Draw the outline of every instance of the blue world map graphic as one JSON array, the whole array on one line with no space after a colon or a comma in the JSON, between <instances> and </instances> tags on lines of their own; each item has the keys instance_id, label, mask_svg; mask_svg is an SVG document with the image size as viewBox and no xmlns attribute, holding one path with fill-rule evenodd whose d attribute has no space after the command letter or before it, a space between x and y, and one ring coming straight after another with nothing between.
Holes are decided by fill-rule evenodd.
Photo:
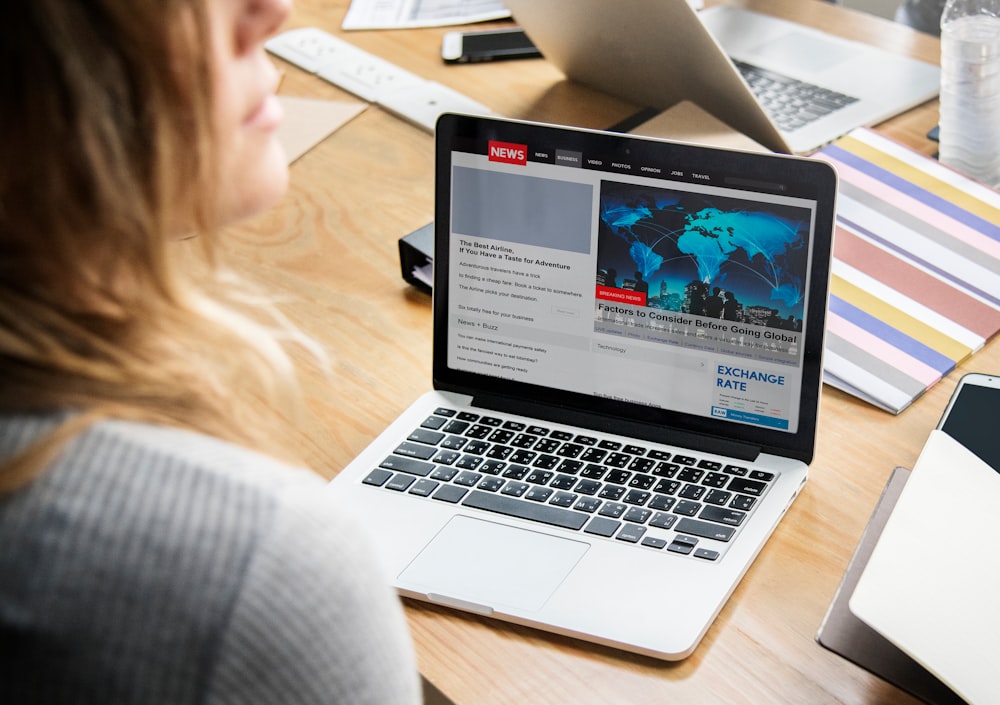
<instances>
[{"instance_id":1,"label":"blue world map graphic","mask_svg":"<svg viewBox=\"0 0 1000 705\"><path fill-rule=\"evenodd\" d=\"M678 310L690 305L690 291L700 288L707 297L716 288L738 300L744 309L751 306L770 308L777 319L801 319L808 258L808 237L812 214L808 209L782 204L753 202L732 197L653 188L607 181L601 184L598 280L607 286L648 290L650 306ZM689 311L705 316L704 309Z\"/></svg>"}]
</instances>

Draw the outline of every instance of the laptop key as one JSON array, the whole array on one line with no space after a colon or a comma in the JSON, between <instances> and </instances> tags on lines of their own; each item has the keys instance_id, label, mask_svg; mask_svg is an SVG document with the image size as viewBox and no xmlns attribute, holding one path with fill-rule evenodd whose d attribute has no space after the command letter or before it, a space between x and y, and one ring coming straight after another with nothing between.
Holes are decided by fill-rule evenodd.
<instances>
[{"instance_id":1,"label":"laptop key","mask_svg":"<svg viewBox=\"0 0 1000 705\"><path fill-rule=\"evenodd\" d=\"M673 552L682 554L687 555L691 553L694 547L690 544L673 541L667 548L667 550Z\"/></svg>"},{"instance_id":2,"label":"laptop key","mask_svg":"<svg viewBox=\"0 0 1000 705\"><path fill-rule=\"evenodd\" d=\"M498 475L506 468L506 463L499 460L488 460L477 468L480 472L491 475Z\"/></svg>"},{"instance_id":3,"label":"laptop key","mask_svg":"<svg viewBox=\"0 0 1000 705\"><path fill-rule=\"evenodd\" d=\"M541 455L531 464L535 467L542 468L546 470L550 470L558 466L560 459L554 455Z\"/></svg>"},{"instance_id":4,"label":"laptop key","mask_svg":"<svg viewBox=\"0 0 1000 705\"><path fill-rule=\"evenodd\" d=\"M578 478L572 475L559 474L555 477L550 484L551 487L560 490L571 490L577 482Z\"/></svg>"},{"instance_id":5,"label":"laptop key","mask_svg":"<svg viewBox=\"0 0 1000 705\"><path fill-rule=\"evenodd\" d=\"M543 487L532 487L524 496L525 499L537 502L546 502L554 492L551 488Z\"/></svg>"},{"instance_id":6,"label":"laptop key","mask_svg":"<svg viewBox=\"0 0 1000 705\"><path fill-rule=\"evenodd\" d=\"M464 470L473 470L477 469L484 459L480 456L474 455L463 455L455 465L455 467Z\"/></svg>"},{"instance_id":7,"label":"laptop key","mask_svg":"<svg viewBox=\"0 0 1000 705\"><path fill-rule=\"evenodd\" d=\"M511 445L517 448L527 449L532 447L539 440L539 436L524 433L520 433L511 440Z\"/></svg>"},{"instance_id":8,"label":"laptop key","mask_svg":"<svg viewBox=\"0 0 1000 705\"><path fill-rule=\"evenodd\" d=\"M512 464L503 472L503 477L516 480L522 480L529 474L530 469L524 465Z\"/></svg>"},{"instance_id":9,"label":"laptop key","mask_svg":"<svg viewBox=\"0 0 1000 705\"><path fill-rule=\"evenodd\" d=\"M608 451L597 448L588 448L580 455L580 460L590 463L600 463L607 455Z\"/></svg>"},{"instance_id":10,"label":"laptop key","mask_svg":"<svg viewBox=\"0 0 1000 705\"><path fill-rule=\"evenodd\" d=\"M447 419L440 416L430 415L421 425L422 427L434 430L440 429L447 421Z\"/></svg>"},{"instance_id":11,"label":"laptop key","mask_svg":"<svg viewBox=\"0 0 1000 705\"><path fill-rule=\"evenodd\" d=\"M460 456L459 452L448 450L441 450L431 459L436 463L441 464L450 465L456 462Z\"/></svg>"},{"instance_id":12,"label":"laptop key","mask_svg":"<svg viewBox=\"0 0 1000 705\"><path fill-rule=\"evenodd\" d=\"M471 427L465 434L467 437L479 440L485 439L491 435L493 431L492 427L480 424L478 424Z\"/></svg>"},{"instance_id":13,"label":"laptop key","mask_svg":"<svg viewBox=\"0 0 1000 705\"><path fill-rule=\"evenodd\" d=\"M619 540L631 543L637 543L642 537L646 531L646 527L635 524L626 523L621 529L616 536L616 539Z\"/></svg>"},{"instance_id":14,"label":"laptop key","mask_svg":"<svg viewBox=\"0 0 1000 705\"><path fill-rule=\"evenodd\" d=\"M658 528L671 529L676 522L678 517L675 515L669 514L665 512L657 512L650 520L650 525Z\"/></svg>"},{"instance_id":15,"label":"laptop key","mask_svg":"<svg viewBox=\"0 0 1000 705\"><path fill-rule=\"evenodd\" d=\"M735 528L698 520L687 517L682 517L676 525L676 531L695 536L728 542L733 536L736 530Z\"/></svg>"},{"instance_id":16,"label":"laptop key","mask_svg":"<svg viewBox=\"0 0 1000 705\"><path fill-rule=\"evenodd\" d=\"M715 489L710 489L703 499L705 503L720 506L720 507L726 505L732 499L732 493L726 491Z\"/></svg>"},{"instance_id":17,"label":"laptop key","mask_svg":"<svg viewBox=\"0 0 1000 705\"><path fill-rule=\"evenodd\" d=\"M384 459L379 467L388 470L393 470L403 472L422 477L426 476L434 470L434 464L408 457L392 455Z\"/></svg>"},{"instance_id":18,"label":"laptop key","mask_svg":"<svg viewBox=\"0 0 1000 705\"><path fill-rule=\"evenodd\" d=\"M585 479L581 479L575 488L575 491L581 494L588 495L595 495L601 488L601 483L593 480Z\"/></svg>"},{"instance_id":19,"label":"laptop key","mask_svg":"<svg viewBox=\"0 0 1000 705\"><path fill-rule=\"evenodd\" d=\"M450 503L458 503L467 492L468 490L465 488L452 485L442 485L432 496L433 499Z\"/></svg>"},{"instance_id":20,"label":"laptop key","mask_svg":"<svg viewBox=\"0 0 1000 705\"><path fill-rule=\"evenodd\" d=\"M741 525L746 516L745 512L712 505L706 505L699 515L699 518L732 526L737 526Z\"/></svg>"},{"instance_id":21,"label":"laptop key","mask_svg":"<svg viewBox=\"0 0 1000 705\"><path fill-rule=\"evenodd\" d=\"M455 420L451 420L446 424L442 430L449 433L459 434L463 433L468 429L470 425L468 422Z\"/></svg>"},{"instance_id":22,"label":"laptop key","mask_svg":"<svg viewBox=\"0 0 1000 705\"><path fill-rule=\"evenodd\" d=\"M465 498L462 502L463 506L481 509L514 517L536 521L547 524L575 530L579 530L590 519L589 515L571 510L522 500L509 497L503 494L495 494L473 490Z\"/></svg>"},{"instance_id":23,"label":"laptop key","mask_svg":"<svg viewBox=\"0 0 1000 705\"><path fill-rule=\"evenodd\" d=\"M653 498L649 502L648 507L655 510L661 510L665 511L671 509L676 502L676 498L658 494L654 494Z\"/></svg>"},{"instance_id":24,"label":"laptop key","mask_svg":"<svg viewBox=\"0 0 1000 705\"><path fill-rule=\"evenodd\" d=\"M478 440L472 440L463 447L464 452L478 455L482 455L491 448L490 444L486 442Z\"/></svg>"},{"instance_id":25,"label":"laptop key","mask_svg":"<svg viewBox=\"0 0 1000 705\"><path fill-rule=\"evenodd\" d=\"M566 459L561 462L560 463L557 469L560 473L566 473L575 474L584 466L582 462L575 460Z\"/></svg>"},{"instance_id":26,"label":"laptop key","mask_svg":"<svg viewBox=\"0 0 1000 705\"><path fill-rule=\"evenodd\" d=\"M566 507L571 507L575 503L579 496L569 492L561 491L554 495L549 503L555 506Z\"/></svg>"},{"instance_id":27,"label":"laptop key","mask_svg":"<svg viewBox=\"0 0 1000 705\"><path fill-rule=\"evenodd\" d=\"M501 493L510 496L519 497L523 495L531 486L526 483L511 480L507 482L501 490Z\"/></svg>"},{"instance_id":28,"label":"laptop key","mask_svg":"<svg viewBox=\"0 0 1000 705\"><path fill-rule=\"evenodd\" d=\"M679 493L679 497L690 500L700 500L706 492L706 487L692 484L688 484L683 487Z\"/></svg>"},{"instance_id":29,"label":"laptop key","mask_svg":"<svg viewBox=\"0 0 1000 705\"><path fill-rule=\"evenodd\" d=\"M729 480L729 476L716 472L711 472L703 479L702 484L715 488L723 488Z\"/></svg>"},{"instance_id":30,"label":"laptop key","mask_svg":"<svg viewBox=\"0 0 1000 705\"><path fill-rule=\"evenodd\" d=\"M702 506L700 503L687 500L680 500L676 505L674 512L679 515L692 516L696 515Z\"/></svg>"},{"instance_id":31,"label":"laptop key","mask_svg":"<svg viewBox=\"0 0 1000 705\"><path fill-rule=\"evenodd\" d=\"M375 486L382 486L387 480L393 476L393 473L383 469L374 469L363 479L363 483Z\"/></svg>"},{"instance_id":32,"label":"laptop key","mask_svg":"<svg viewBox=\"0 0 1000 705\"><path fill-rule=\"evenodd\" d=\"M440 445L445 448L452 450L461 450L468 441L468 439L457 435L451 435L443 440Z\"/></svg>"},{"instance_id":33,"label":"laptop key","mask_svg":"<svg viewBox=\"0 0 1000 705\"><path fill-rule=\"evenodd\" d=\"M621 525L621 522L601 517L594 517L586 527L585 532L599 536L610 537L614 535Z\"/></svg>"},{"instance_id":34,"label":"laptop key","mask_svg":"<svg viewBox=\"0 0 1000 705\"><path fill-rule=\"evenodd\" d=\"M738 494L758 496L762 495L767 485L761 481L734 477L726 489Z\"/></svg>"},{"instance_id":35,"label":"laptop key","mask_svg":"<svg viewBox=\"0 0 1000 705\"><path fill-rule=\"evenodd\" d=\"M694 552L694 556L707 560L713 561L718 559L720 555L718 551L702 548L697 548Z\"/></svg>"},{"instance_id":36,"label":"laptop key","mask_svg":"<svg viewBox=\"0 0 1000 705\"><path fill-rule=\"evenodd\" d=\"M458 474L458 470L454 468L438 466L430 475L431 478L445 482L449 482Z\"/></svg>"},{"instance_id":37,"label":"laptop key","mask_svg":"<svg viewBox=\"0 0 1000 705\"><path fill-rule=\"evenodd\" d=\"M392 490L401 492L407 490L416 479L415 477L402 474L396 474L385 484L385 488Z\"/></svg>"},{"instance_id":38,"label":"laptop key","mask_svg":"<svg viewBox=\"0 0 1000 705\"><path fill-rule=\"evenodd\" d=\"M409 442L403 442L393 451L396 455L418 458L424 460L430 459L437 451L436 447Z\"/></svg>"},{"instance_id":39,"label":"laptop key","mask_svg":"<svg viewBox=\"0 0 1000 705\"><path fill-rule=\"evenodd\" d=\"M428 429L424 428L417 428L408 436L407 440L432 445L436 445L444 438L446 434Z\"/></svg>"},{"instance_id":40,"label":"laptop key","mask_svg":"<svg viewBox=\"0 0 1000 705\"><path fill-rule=\"evenodd\" d=\"M481 474L469 471L461 471L454 480L455 484L466 486L473 486L478 483L482 476Z\"/></svg>"},{"instance_id":41,"label":"laptop key","mask_svg":"<svg viewBox=\"0 0 1000 705\"><path fill-rule=\"evenodd\" d=\"M410 494L425 497L430 496L441 483L425 478L421 478L415 482L409 491Z\"/></svg>"},{"instance_id":42,"label":"laptop key","mask_svg":"<svg viewBox=\"0 0 1000 705\"><path fill-rule=\"evenodd\" d=\"M526 481L534 484L545 485L550 482L554 475L552 471L537 469L539 470L532 470L530 474L527 476Z\"/></svg>"},{"instance_id":43,"label":"laptop key","mask_svg":"<svg viewBox=\"0 0 1000 705\"><path fill-rule=\"evenodd\" d=\"M614 517L616 518L621 516L626 511L627 506L623 504L615 502L606 502L601 508L599 512L600 516Z\"/></svg>"},{"instance_id":44,"label":"laptop key","mask_svg":"<svg viewBox=\"0 0 1000 705\"><path fill-rule=\"evenodd\" d=\"M640 507L630 507L623 517L625 521L634 523L643 524L647 521L652 513L652 511L648 509Z\"/></svg>"},{"instance_id":45,"label":"laptop key","mask_svg":"<svg viewBox=\"0 0 1000 705\"><path fill-rule=\"evenodd\" d=\"M477 487L483 490L493 492L499 491L501 487L505 484L505 479L494 477L484 477L479 483Z\"/></svg>"},{"instance_id":46,"label":"laptop key","mask_svg":"<svg viewBox=\"0 0 1000 705\"><path fill-rule=\"evenodd\" d=\"M601 490L598 495L600 498L610 500L619 500L625 491L625 488L621 486L611 485L605 485Z\"/></svg>"},{"instance_id":47,"label":"laptop key","mask_svg":"<svg viewBox=\"0 0 1000 705\"><path fill-rule=\"evenodd\" d=\"M557 454L563 457L572 458L578 457L584 450L584 446L573 443L565 443L558 449Z\"/></svg>"}]
</instances>

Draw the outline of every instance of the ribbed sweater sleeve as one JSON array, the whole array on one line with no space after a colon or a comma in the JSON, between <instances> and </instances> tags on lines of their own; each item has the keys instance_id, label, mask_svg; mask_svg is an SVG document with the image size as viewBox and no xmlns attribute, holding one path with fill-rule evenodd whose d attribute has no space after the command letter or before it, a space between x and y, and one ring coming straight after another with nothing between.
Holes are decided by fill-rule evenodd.
<instances>
[{"instance_id":1,"label":"ribbed sweater sleeve","mask_svg":"<svg viewBox=\"0 0 1000 705\"><path fill-rule=\"evenodd\" d=\"M357 521L331 509L324 500L324 484L314 475L198 434L119 421L96 425L72 443L52 467L30 485L0 500L0 703L418 703L419 695L415 665L400 606L372 559ZM0 457L6 457L53 425L53 418L0 419Z\"/></svg>"}]
</instances>

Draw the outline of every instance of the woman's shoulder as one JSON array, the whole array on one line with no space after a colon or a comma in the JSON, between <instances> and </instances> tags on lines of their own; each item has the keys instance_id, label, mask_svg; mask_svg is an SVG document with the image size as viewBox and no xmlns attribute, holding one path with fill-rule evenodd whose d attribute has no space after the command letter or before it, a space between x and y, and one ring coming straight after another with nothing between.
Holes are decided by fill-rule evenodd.
<instances>
[{"instance_id":1,"label":"woman's shoulder","mask_svg":"<svg viewBox=\"0 0 1000 705\"><path fill-rule=\"evenodd\" d=\"M62 530L100 534L112 542L133 547L122 556L150 550L159 555L184 554L190 546L200 546L200 555L248 555L282 522L297 521L306 533L319 525L341 526L340 512L328 511L322 500L324 481L311 471L280 462L270 457L200 433L131 421L109 420L96 422L67 443L53 461L35 480L3 500L0 522L18 515L29 516L41 533ZM0 417L0 461L53 431L65 418L54 416ZM101 546L93 545L89 552L100 552Z\"/></svg>"},{"instance_id":2,"label":"woman's shoulder","mask_svg":"<svg viewBox=\"0 0 1000 705\"><path fill-rule=\"evenodd\" d=\"M136 693L168 691L192 680L178 674L200 672L217 687L235 688L241 681L234 674L304 671L304 682L323 676L324 686L340 689L353 682L347 671L361 648L376 661L412 664L400 608L358 530L358 523L326 501L323 481L313 473L201 434L131 422L107 421L95 424L70 442L53 465L31 483L0 500L0 574L21 577L32 586L28 593L13 583L0 587L0 599L31 593L20 614L41 632L57 634L68 645L84 635L104 635L79 652L98 650L102 660L116 664L114 679L131 678L121 664L157 664L155 674L164 681L119 684ZM0 459L58 426L59 418L0 418ZM275 657L304 643L310 644L311 659ZM410 687L405 679L385 686L403 693ZM255 677L243 686L257 690L268 686ZM164 648L164 643L185 644L183 649ZM388 696L380 702L402 702Z\"/></svg>"},{"instance_id":3,"label":"woman's shoulder","mask_svg":"<svg viewBox=\"0 0 1000 705\"><path fill-rule=\"evenodd\" d=\"M81 483L92 488L111 483L121 487L134 486L138 492L145 485L157 486L158 491L186 492L211 490L241 493L277 494L302 487L313 490L325 483L319 476L305 468L292 466L263 454L208 435L182 429L133 421L111 419L97 421L69 440L38 479L39 484ZM0 415L0 462L36 442L41 442L67 420L67 414Z\"/></svg>"},{"instance_id":4,"label":"woman's shoulder","mask_svg":"<svg viewBox=\"0 0 1000 705\"><path fill-rule=\"evenodd\" d=\"M268 456L200 433L131 421L107 420L95 423L69 441L51 463L34 481L4 498L0 508L0 526L19 526L18 534L29 543L48 534L50 542L77 542L81 536L102 536L101 542L81 543L80 550L98 562L107 558L108 569L126 580L141 579L143 569L158 570L143 557L154 555L165 561L187 561L186 570L203 570L207 576L216 572L218 564L246 562L263 547L320 540L333 555L353 551L346 538L351 519L325 501L324 482L315 472L283 463ZM64 420L57 416L13 417L0 417L0 460L51 432ZM123 556L135 557L131 565Z\"/></svg>"}]
</instances>

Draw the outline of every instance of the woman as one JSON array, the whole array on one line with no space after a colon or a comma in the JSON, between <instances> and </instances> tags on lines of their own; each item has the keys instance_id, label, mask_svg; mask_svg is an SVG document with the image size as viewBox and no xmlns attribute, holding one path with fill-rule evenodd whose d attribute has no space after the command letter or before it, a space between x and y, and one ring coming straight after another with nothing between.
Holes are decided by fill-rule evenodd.
<instances>
[{"instance_id":1,"label":"woman","mask_svg":"<svg viewBox=\"0 0 1000 705\"><path fill-rule=\"evenodd\" d=\"M0 6L0 249L0 701L12 703L418 703L418 678L400 606L371 559L354 523L323 505L320 478L272 459L283 455L273 430L295 385L281 340L295 337L216 261L213 233L223 225L259 212L278 200L288 184L285 158L274 134L282 116L274 94L278 77L262 46L289 14L288 0L29 0Z\"/></svg>"}]
</instances>

